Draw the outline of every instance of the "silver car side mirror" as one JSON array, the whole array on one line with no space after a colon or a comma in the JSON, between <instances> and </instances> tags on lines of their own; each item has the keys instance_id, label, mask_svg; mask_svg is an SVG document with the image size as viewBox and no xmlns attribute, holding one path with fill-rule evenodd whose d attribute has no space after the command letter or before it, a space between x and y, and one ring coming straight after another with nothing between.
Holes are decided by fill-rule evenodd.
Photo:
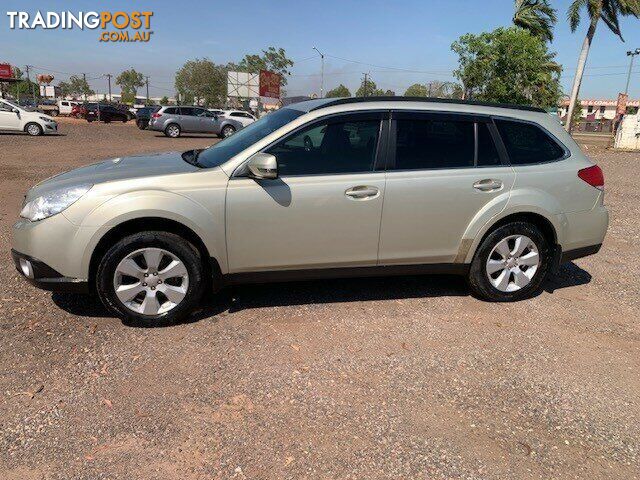
<instances>
[{"instance_id":1,"label":"silver car side mirror","mask_svg":"<svg viewBox=\"0 0 640 480\"><path fill-rule=\"evenodd\" d=\"M276 179L278 176L277 160L275 156L267 153L255 153L249 160L247 164L250 178L261 179Z\"/></svg>"}]
</instances>

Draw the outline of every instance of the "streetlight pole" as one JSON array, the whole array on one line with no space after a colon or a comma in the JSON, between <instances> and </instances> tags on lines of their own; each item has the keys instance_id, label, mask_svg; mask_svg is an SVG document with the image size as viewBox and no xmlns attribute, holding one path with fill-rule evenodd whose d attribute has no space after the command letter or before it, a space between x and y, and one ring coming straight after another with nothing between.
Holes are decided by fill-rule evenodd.
<instances>
[{"instance_id":1,"label":"streetlight pole","mask_svg":"<svg viewBox=\"0 0 640 480\"><path fill-rule=\"evenodd\" d=\"M640 48L636 48L635 50L629 51L627 52L627 56L631 57L629 68L626 85L625 90L625 94L628 94L628 92L633 65L635 56L640 54Z\"/></svg>"},{"instance_id":2,"label":"streetlight pole","mask_svg":"<svg viewBox=\"0 0 640 480\"><path fill-rule=\"evenodd\" d=\"M319 51L316 47L313 47L313 51L314 50L320 55L321 59L321 81L320 94L320 98L324 98L324 54Z\"/></svg>"}]
</instances>

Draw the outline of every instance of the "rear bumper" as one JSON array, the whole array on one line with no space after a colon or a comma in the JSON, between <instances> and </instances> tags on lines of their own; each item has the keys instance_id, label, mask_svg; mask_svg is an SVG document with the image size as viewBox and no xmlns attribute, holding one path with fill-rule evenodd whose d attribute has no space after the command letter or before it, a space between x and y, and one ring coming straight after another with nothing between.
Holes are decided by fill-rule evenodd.
<instances>
[{"instance_id":1,"label":"rear bumper","mask_svg":"<svg viewBox=\"0 0 640 480\"><path fill-rule=\"evenodd\" d=\"M77 279L64 276L43 262L35 258L12 249L11 254L17 270L29 283L41 289L50 291L74 293L89 293L89 286L86 280Z\"/></svg>"}]
</instances>

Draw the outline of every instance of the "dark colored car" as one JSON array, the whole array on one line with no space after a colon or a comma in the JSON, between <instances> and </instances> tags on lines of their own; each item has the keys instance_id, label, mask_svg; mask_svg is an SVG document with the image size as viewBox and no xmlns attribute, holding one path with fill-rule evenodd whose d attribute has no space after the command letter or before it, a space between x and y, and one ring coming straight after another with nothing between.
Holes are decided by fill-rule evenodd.
<instances>
[{"instance_id":1,"label":"dark colored car","mask_svg":"<svg viewBox=\"0 0 640 480\"><path fill-rule=\"evenodd\" d=\"M84 103L73 106L71 112L71 116L77 118L86 118L87 113L89 109L95 109L97 104L95 103L88 103Z\"/></svg>"},{"instance_id":2,"label":"dark colored car","mask_svg":"<svg viewBox=\"0 0 640 480\"><path fill-rule=\"evenodd\" d=\"M136 124L139 129L143 130L147 128L152 114L160 110L161 106L147 106L141 108L137 110L136 115Z\"/></svg>"},{"instance_id":3,"label":"dark colored car","mask_svg":"<svg viewBox=\"0 0 640 480\"><path fill-rule=\"evenodd\" d=\"M119 121L126 123L130 118L130 114L126 111L111 105L99 105L99 111L95 106L92 108L87 108L85 117L88 122L97 121L101 121L107 123L114 121Z\"/></svg>"}]
</instances>

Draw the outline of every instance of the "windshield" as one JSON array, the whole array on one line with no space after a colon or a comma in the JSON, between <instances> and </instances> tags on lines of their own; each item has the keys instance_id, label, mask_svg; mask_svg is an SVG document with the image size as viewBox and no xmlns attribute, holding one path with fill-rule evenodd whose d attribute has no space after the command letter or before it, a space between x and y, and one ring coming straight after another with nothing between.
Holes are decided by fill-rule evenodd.
<instances>
[{"instance_id":1,"label":"windshield","mask_svg":"<svg viewBox=\"0 0 640 480\"><path fill-rule=\"evenodd\" d=\"M20 106L6 99L2 99L2 103L3 102L15 108L21 108Z\"/></svg>"},{"instance_id":2,"label":"windshield","mask_svg":"<svg viewBox=\"0 0 640 480\"><path fill-rule=\"evenodd\" d=\"M203 151L197 157L198 164L205 168L209 168L221 165L234 156L257 142L271 133L304 114L305 112L288 108L284 108L269 114L222 141Z\"/></svg>"}]
</instances>

